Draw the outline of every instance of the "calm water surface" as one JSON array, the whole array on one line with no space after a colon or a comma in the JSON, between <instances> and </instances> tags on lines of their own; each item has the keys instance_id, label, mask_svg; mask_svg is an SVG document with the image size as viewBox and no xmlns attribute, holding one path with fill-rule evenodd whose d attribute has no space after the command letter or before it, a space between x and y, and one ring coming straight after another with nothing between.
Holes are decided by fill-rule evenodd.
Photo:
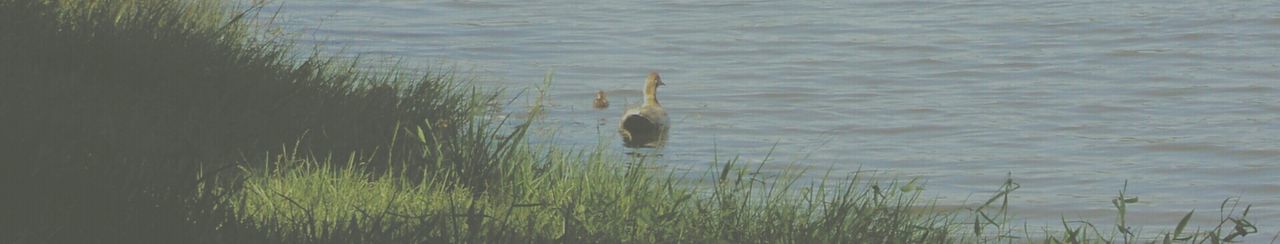
<instances>
[{"instance_id":1,"label":"calm water surface","mask_svg":"<svg viewBox=\"0 0 1280 244\"><path fill-rule=\"evenodd\" d=\"M603 140L624 153L614 129L626 102L638 103L646 72L660 70L666 83L659 96L675 122L661 164L669 169L701 171L717 153L758 162L777 141L776 163L765 168L776 173L793 160L819 173L830 168L839 176L861 169L885 178L927 179L925 196L938 198L941 205L954 206L986 200L1010 172L1023 187L1013 195L1014 212L1033 226L1059 226L1061 217L1111 223L1114 211L1109 201L1129 179L1129 193L1142 199L1130 207L1130 221L1154 232L1174 224L1188 210L1197 209L1200 224L1209 225L1223 199L1237 195L1254 205L1251 218L1269 234L1280 224L1280 2L1274 1L884 1L508 1L287 1L277 24L297 33L303 45L322 44L324 49L369 57L397 56L412 64L456 63L475 68L489 85L520 89L540 84L546 71L555 70L547 128L555 129L558 144L586 147ZM607 90L614 105L606 111L593 111L590 104L596 89Z\"/></svg>"}]
</instances>

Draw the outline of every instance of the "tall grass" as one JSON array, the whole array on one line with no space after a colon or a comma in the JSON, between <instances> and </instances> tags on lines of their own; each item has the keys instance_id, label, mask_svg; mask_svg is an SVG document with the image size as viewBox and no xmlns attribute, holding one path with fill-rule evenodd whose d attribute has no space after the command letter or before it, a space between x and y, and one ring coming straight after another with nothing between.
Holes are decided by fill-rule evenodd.
<instances>
[{"instance_id":1,"label":"tall grass","mask_svg":"<svg viewBox=\"0 0 1280 244\"><path fill-rule=\"evenodd\" d=\"M342 163L283 155L262 162L276 167L263 170L245 169L246 183L228 201L247 221L282 235L273 238L311 242L482 242L486 243L539 242L598 243L713 242L748 243L797 242L801 243L942 242L948 240L947 214L918 209L917 194L904 194L896 190L882 191L855 178L796 187L794 173L777 178L764 178L756 166L754 171L735 160L720 162L718 168L706 171L711 182L683 182L685 178L653 171L645 158L621 159L600 149L568 151L522 143L513 149L508 160L496 162L511 172L503 189L450 188L448 178L433 178L420 182L409 182L403 177L375 177L355 166L359 160L351 158ZM515 131L510 138L522 138L523 131Z\"/></svg>"},{"instance_id":2,"label":"tall grass","mask_svg":"<svg viewBox=\"0 0 1280 244\"><path fill-rule=\"evenodd\" d=\"M196 186L213 178L199 178L202 168L207 176L233 169L235 163L268 155L285 145L296 145L299 154L328 156L367 155L384 164L365 166L369 169L428 167L420 161L427 148L410 143L392 144L397 125L407 128L424 128L433 140L462 142L469 134L450 124L468 124L493 96L460 85L465 82L450 72L392 76L358 72L354 64L337 62L317 55L299 57L286 40L261 32L260 25L249 22L257 11L227 12L219 1L120 0L116 1L0 0L0 119L5 133L0 138L6 207L0 220L5 233L0 241L45 242L187 240L192 232L211 232L220 224L191 214L206 212L212 215L231 215L213 208L214 197L198 196ZM462 163L472 154L458 152L441 156L439 162ZM442 126L425 126L430 120Z\"/></svg>"},{"instance_id":3,"label":"tall grass","mask_svg":"<svg viewBox=\"0 0 1280 244\"><path fill-rule=\"evenodd\" d=\"M369 73L353 62L341 62L316 54L299 54L284 36L269 34L255 5L244 11L230 11L218 1L120 0L0 0L0 149L4 199L0 206L0 243L324 243L493 242L652 243L656 242L739 243L889 243L1009 241L1007 197L1018 187L1011 181L970 216L936 210L919 199L918 191L907 192L856 176L827 178L816 184L796 185L802 169L771 177L759 171L764 162L713 159L714 166L699 178L654 171L648 158L624 158L601 148L570 150L527 142L526 134L541 108L535 107L531 120L517 123L501 120L489 106L500 93L473 89L467 76L445 71ZM1170 241L1231 241L1251 233L1246 207L1241 215L1224 214L1223 224L1206 232L1188 229L1185 223L1163 236ZM1064 220L1065 234L1050 234L1046 242L1133 241L1139 238L1087 234ZM1121 218L1129 198L1120 196L1117 204Z\"/></svg>"},{"instance_id":4,"label":"tall grass","mask_svg":"<svg viewBox=\"0 0 1280 244\"><path fill-rule=\"evenodd\" d=\"M1240 200L1236 198L1225 199L1219 207L1219 221L1215 227L1206 229L1197 228L1189 229L1191 217L1195 214L1193 210L1184 215L1173 230L1163 230L1151 235L1144 235L1141 228L1126 224L1128 204L1139 202L1139 196L1127 195L1128 181L1124 183L1116 198L1110 199L1116 210L1116 222L1114 228L1098 226L1087 220L1068 220L1063 216L1060 227L1042 226L1040 232L1036 233L1023 225L1020 230L1010 222L1009 197L1021 186L1012 180L1011 175L1000 188L985 202L962 213L968 215L972 222L963 224L972 227L972 232L953 234L964 242L1031 242L1056 243L1228 243L1239 242L1246 236L1258 233L1258 228L1248 218L1251 205L1246 205L1243 209L1239 208Z\"/></svg>"}]
</instances>

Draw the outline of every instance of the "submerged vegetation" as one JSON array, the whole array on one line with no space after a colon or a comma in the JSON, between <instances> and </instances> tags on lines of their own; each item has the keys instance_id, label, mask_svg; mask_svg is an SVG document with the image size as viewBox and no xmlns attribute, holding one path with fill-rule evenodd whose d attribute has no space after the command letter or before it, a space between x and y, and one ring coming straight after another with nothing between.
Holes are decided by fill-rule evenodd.
<instances>
[{"instance_id":1,"label":"submerged vegetation","mask_svg":"<svg viewBox=\"0 0 1280 244\"><path fill-rule=\"evenodd\" d=\"M115 0L0 0L0 146L6 160L0 166L6 202L0 216L0 243L279 243L540 242L603 243L704 242L883 243L957 242L1030 240L1008 231L1007 198L1018 186L1010 180L988 201L968 211L952 212L934 209L913 189L852 177L824 177L821 183L797 185L802 169L770 177L758 171L764 163L711 159L714 165L702 175L688 176L653 171L648 158L625 158L600 148L572 150L526 143L530 121L508 122L491 107L500 93L473 88L466 76L446 70L374 73L360 70L358 63L337 61L320 55L300 56L284 36L268 34L257 9L231 12L217 1ZM1222 225L1206 230L1187 229L1187 215L1175 230L1141 238L1123 223L1125 204L1137 200L1122 193L1115 201L1121 220L1113 232L1082 222L1063 221L1062 231L1045 231L1045 242L1232 241L1258 231L1247 219L1248 207L1237 214L1224 214Z\"/></svg>"}]
</instances>

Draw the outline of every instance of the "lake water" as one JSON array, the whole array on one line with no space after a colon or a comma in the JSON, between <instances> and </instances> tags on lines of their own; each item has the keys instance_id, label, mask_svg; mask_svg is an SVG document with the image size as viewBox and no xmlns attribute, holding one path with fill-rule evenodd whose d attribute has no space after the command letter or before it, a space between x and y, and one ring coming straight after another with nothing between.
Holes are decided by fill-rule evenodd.
<instances>
[{"instance_id":1,"label":"lake water","mask_svg":"<svg viewBox=\"0 0 1280 244\"><path fill-rule=\"evenodd\" d=\"M809 168L813 177L829 169L842 176L859 169L885 179L927 179L925 196L945 206L972 205L990 196L1009 174L1023 186L1012 195L1013 212L1032 226L1060 226L1060 218L1090 220L1107 231L1115 213L1110 201L1128 179L1128 192L1141 198L1130 206L1129 222L1153 232L1170 229L1187 210L1196 209L1198 225L1216 224L1218 206L1225 198L1238 196L1253 207L1250 217L1266 233L1275 233L1280 223L1280 1L692 1L408 1L350 1L287 1L276 24L296 33L302 45L322 44L324 50L367 57L402 57L409 65L445 62L475 69L486 85L522 89L537 86L549 70L555 70L546 127L555 129L558 145L589 147L604 139L619 152L626 152L614 131L625 102L638 103L646 72L660 71L666 84L659 93L675 124L659 164L668 169L701 171L718 152L722 159L740 154L747 162L758 162L777 141L776 160L764 169L776 173L792 160ZM602 112L590 109L595 90L606 90L614 106Z\"/></svg>"}]
</instances>

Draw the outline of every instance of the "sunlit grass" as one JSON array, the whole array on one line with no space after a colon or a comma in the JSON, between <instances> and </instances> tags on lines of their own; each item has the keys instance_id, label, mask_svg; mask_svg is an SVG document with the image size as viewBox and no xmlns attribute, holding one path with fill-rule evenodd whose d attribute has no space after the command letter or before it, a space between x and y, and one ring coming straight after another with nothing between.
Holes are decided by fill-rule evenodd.
<instances>
[{"instance_id":1,"label":"sunlit grass","mask_svg":"<svg viewBox=\"0 0 1280 244\"><path fill-rule=\"evenodd\" d=\"M250 220L284 235L306 233L314 234L290 237L314 241L349 240L403 242L434 241L457 242L642 242L721 242L744 243L775 242L836 243L855 242L941 242L948 239L948 215L935 211L919 211L918 194L907 194L897 190L880 191L881 187L855 177L836 182L825 182L801 186L794 185L796 176L768 179L731 159L709 173L713 182L682 182L683 177L654 171L643 158L626 159L610 156L603 150L577 151L524 147L507 163L532 165L518 168L515 179L501 191L478 191L471 188L449 188L446 179L431 179L415 183L393 176L375 177L354 166L357 160L348 160L340 170L330 166L343 164L280 156L267 162L276 166L266 170L246 170L244 187L230 200ZM380 233L376 235L331 236L352 233Z\"/></svg>"}]
</instances>

